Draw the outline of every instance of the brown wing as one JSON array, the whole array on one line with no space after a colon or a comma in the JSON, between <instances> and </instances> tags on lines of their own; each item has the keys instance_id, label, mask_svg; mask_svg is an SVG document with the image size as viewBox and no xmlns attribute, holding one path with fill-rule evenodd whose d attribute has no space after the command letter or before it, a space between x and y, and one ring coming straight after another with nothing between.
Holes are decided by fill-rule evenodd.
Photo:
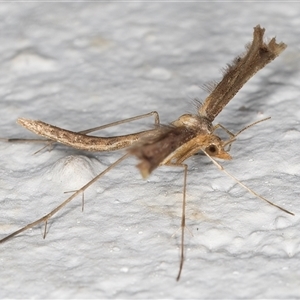
<instances>
[{"instance_id":1,"label":"brown wing","mask_svg":"<svg viewBox=\"0 0 300 300\"><path fill-rule=\"evenodd\" d=\"M135 156L142 161L136 166L140 169L143 178L147 177L154 169L158 167L161 162L171 153L183 144L191 139L196 136L196 130L188 129L184 127L178 127L166 126L158 129L156 135L151 138L148 138L137 143L129 149L129 153Z\"/></svg>"},{"instance_id":2,"label":"brown wing","mask_svg":"<svg viewBox=\"0 0 300 300\"><path fill-rule=\"evenodd\" d=\"M277 57L287 46L283 43L277 44L275 38L272 38L268 44L263 42L263 37L265 29L257 25L254 30L252 43L248 46L245 55L238 57L233 61L232 65L228 65L223 78L214 88L210 95L205 100L199 109L199 114L212 122L215 118L242 87L253 75Z\"/></svg>"}]
</instances>

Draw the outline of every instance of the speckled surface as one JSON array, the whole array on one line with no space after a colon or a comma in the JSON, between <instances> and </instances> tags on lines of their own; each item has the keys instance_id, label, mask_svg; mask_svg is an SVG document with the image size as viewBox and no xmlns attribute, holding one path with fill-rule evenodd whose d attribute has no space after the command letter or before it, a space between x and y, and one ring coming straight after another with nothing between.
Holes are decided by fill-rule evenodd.
<instances>
[{"instance_id":1,"label":"speckled surface","mask_svg":"<svg viewBox=\"0 0 300 300\"><path fill-rule=\"evenodd\" d=\"M253 28L257 23L266 28L266 35L288 44L286 51L274 62L253 78L215 120L234 132L259 119L270 116L271 120L245 131L231 148L232 161L222 163L227 170L261 194L295 213L292 217L254 198L219 170L205 157L199 155L188 159L187 221L186 248L187 255L180 283L175 281L179 266L180 222L183 177L181 171L170 167L161 167L146 181L142 180L133 158L124 162L91 187L85 194L85 210L81 213L81 198L77 198L51 220L46 240L42 239L43 226L38 226L0 246L0 298L7 298L233 298L300 298L300 239L299 180L300 168L299 147L300 139L299 4L259 3L63 3L26 3L10 4L0 3L0 137L35 137L14 122L19 117L38 119L69 129L78 131L155 110L159 111L162 123L169 123L185 112L194 112L192 99L204 100L206 93L199 87L206 82L220 79L220 70L237 55L244 51L244 45L251 40ZM80 187L119 157L122 153L87 153L61 146L33 155L41 146L36 144L16 144L0 143L0 238L43 215L68 197L66 192ZM108 130L104 134L119 134L148 128L153 121L149 119Z\"/></svg>"}]
</instances>

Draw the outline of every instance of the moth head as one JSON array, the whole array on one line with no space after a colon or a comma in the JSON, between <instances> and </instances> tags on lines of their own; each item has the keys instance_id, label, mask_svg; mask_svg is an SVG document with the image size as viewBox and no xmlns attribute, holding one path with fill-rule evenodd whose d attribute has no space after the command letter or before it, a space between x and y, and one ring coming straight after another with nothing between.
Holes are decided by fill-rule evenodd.
<instances>
[{"instance_id":1,"label":"moth head","mask_svg":"<svg viewBox=\"0 0 300 300\"><path fill-rule=\"evenodd\" d=\"M204 150L210 156L215 158L219 158L225 160L230 160L231 158L230 154L224 149L224 143L218 136L212 135L211 135L208 143Z\"/></svg>"}]
</instances>

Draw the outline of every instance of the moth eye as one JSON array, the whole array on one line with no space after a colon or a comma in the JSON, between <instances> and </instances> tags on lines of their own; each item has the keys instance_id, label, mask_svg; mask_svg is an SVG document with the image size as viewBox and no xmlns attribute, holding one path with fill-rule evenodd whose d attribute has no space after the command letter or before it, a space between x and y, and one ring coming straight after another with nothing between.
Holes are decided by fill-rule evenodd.
<instances>
[{"instance_id":1,"label":"moth eye","mask_svg":"<svg viewBox=\"0 0 300 300\"><path fill-rule=\"evenodd\" d=\"M214 155L217 154L218 150L216 146L212 144L211 146L210 144L210 146L206 148L206 151L210 154Z\"/></svg>"}]
</instances>

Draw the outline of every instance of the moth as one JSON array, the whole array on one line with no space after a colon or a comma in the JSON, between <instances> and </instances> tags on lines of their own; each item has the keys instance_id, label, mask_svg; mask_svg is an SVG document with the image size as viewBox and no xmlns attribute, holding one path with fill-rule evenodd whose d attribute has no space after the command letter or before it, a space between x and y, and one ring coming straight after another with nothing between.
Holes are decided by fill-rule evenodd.
<instances>
[{"instance_id":1,"label":"moth","mask_svg":"<svg viewBox=\"0 0 300 300\"><path fill-rule=\"evenodd\" d=\"M143 178L147 178L157 167L164 165L171 165L183 168L184 172L183 198L182 203L180 259L177 282L180 278L185 257L184 248L186 194L186 183L188 166L183 162L198 152L204 153L219 169L223 171L233 179L241 186L257 197L289 214L293 213L269 201L245 185L223 168L215 159L230 160L229 148L239 134L249 126L234 135L220 124L213 125L214 120L227 104L253 75L281 54L287 46L283 42L277 43L275 37L266 43L263 39L265 29L257 25L254 29L252 42L246 48L246 52L234 59L233 63L228 65L220 82L211 87L211 93L198 108L197 114L184 114L167 126L160 124L158 112L154 112L79 132L72 132L40 121L18 118L17 123L36 134L45 137L47 143L58 142L78 149L90 151L110 151L126 149L126 153L120 158L86 184L46 215L1 239L0 243L4 242L26 230L44 222L44 238L46 237L48 220L74 198L81 194L96 181L114 167L129 156L135 156L139 161L137 167L140 171ZM155 127L148 130L126 135L110 137L101 137L89 135L93 131L100 130L110 126L116 125L146 117L155 116ZM222 140L216 133L216 128L221 128L226 131L229 136L229 140ZM6 141L14 141L12 138Z\"/></svg>"}]
</instances>

